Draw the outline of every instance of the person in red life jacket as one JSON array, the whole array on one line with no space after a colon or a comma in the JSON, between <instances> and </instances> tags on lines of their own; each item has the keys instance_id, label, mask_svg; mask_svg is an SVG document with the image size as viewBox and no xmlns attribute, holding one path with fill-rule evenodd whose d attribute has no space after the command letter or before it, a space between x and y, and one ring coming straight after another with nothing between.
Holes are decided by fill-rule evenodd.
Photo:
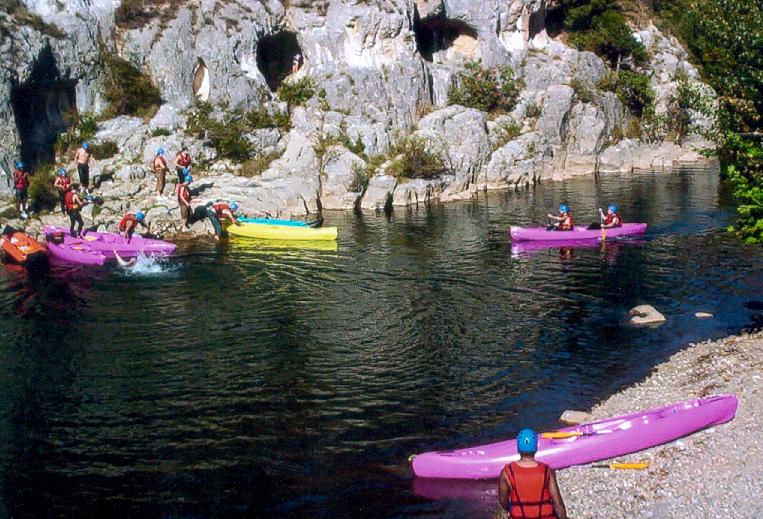
<instances>
[{"instance_id":1,"label":"person in red life jacket","mask_svg":"<svg viewBox=\"0 0 763 519\"><path fill-rule=\"evenodd\" d=\"M72 237L83 236L85 235L82 231L84 224L81 214L81 209L87 202L83 202L79 195L79 184L74 183L69 191L66 192L64 196L64 200L66 211L70 219L70 234ZM75 232L75 224L79 225L78 228Z\"/></svg>"},{"instance_id":2,"label":"person in red life jacket","mask_svg":"<svg viewBox=\"0 0 763 519\"><path fill-rule=\"evenodd\" d=\"M160 147L156 149L156 154L152 162L152 169L156 177L157 199L164 199L163 193L166 183L166 176L168 169L167 159L164 157L165 153L164 148Z\"/></svg>"},{"instance_id":3,"label":"person in red life jacket","mask_svg":"<svg viewBox=\"0 0 763 519\"><path fill-rule=\"evenodd\" d=\"M129 243L138 225L140 225L147 229L149 229L145 222L145 216L143 212L139 211L135 213L127 213L123 216L118 225L118 229L127 243Z\"/></svg>"},{"instance_id":4,"label":"person in red life jacket","mask_svg":"<svg viewBox=\"0 0 763 519\"><path fill-rule=\"evenodd\" d=\"M557 223L548 227L548 230L563 231L570 231L574 229L574 223L569 206L565 204L561 204L559 207L559 216L548 214L547 217L557 221Z\"/></svg>"},{"instance_id":5,"label":"person in red life jacket","mask_svg":"<svg viewBox=\"0 0 763 519\"><path fill-rule=\"evenodd\" d=\"M90 149L90 144L87 142L83 142L81 148L79 148L75 154L75 159L77 167L80 183L84 188L86 192L89 188L90 170L90 163L97 163L96 159L94 158Z\"/></svg>"},{"instance_id":6,"label":"person in red life jacket","mask_svg":"<svg viewBox=\"0 0 763 519\"><path fill-rule=\"evenodd\" d=\"M72 183L70 178L68 177L66 169L60 168L58 171L58 175L54 182L54 186L57 190L59 194L59 198L61 206L62 213L66 214L66 208L64 199L65 195L71 188Z\"/></svg>"},{"instance_id":7,"label":"person in red life jacket","mask_svg":"<svg viewBox=\"0 0 763 519\"><path fill-rule=\"evenodd\" d=\"M234 225L240 225L234 214L239 208L238 204L234 201L228 203L218 202L207 208L207 215L215 231L215 239L218 241L224 232L222 222L227 221Z\"/></svg>"},{"instance_id":8,"label":"person in red life jacket","mask_svg":"<svg viewBox=\"0 0 763 519\"><path fill-rule=\"evenodd\" d=\"M180 211L181 225L184 229L189 227L189 220L192 212L191 203L191 196L189 186L193 180L188 168L184 168L185 174L183 181L178 183L175 191Z\"/></svg>"},{"instance_id":9,"label":"person in red life jacket","mask_svg":"<svg viewBox=\"0 0 763 519\"><path fill-rule=\"evenodd\" d=\"M22 218L28 218L27 210L28 190L30 183L29 175L23 162L17 161L15 164L15 168L12 174L13 187L16 209Z\"/></svg>"},{"instance_id":10,"label":"person in red life jacket","mask_svg":"<svg viewBox=\"0 0 763 519\"><path fill-rule=\"evenodd\" d=\"M178 176L178 182L181 183L183 182L186 174L188 174L183 170L187 169L190 174L192 160L187 148L183 148L181 151L176 154L173 160L173 163L176 169L176 172Z\"/></svg>"},{"instance_id":11,"label":"person in red life jacket","mask_svg":"<svg viewBox=\"0 0 763 519\"><path fill-rule=\"evenodd\" d=\"M612 228L621 227L623 222L621 217L618 213L618 208L616 204L609 204L606 216L600 207L599 209L600 215L602 222L600 227L605 229Z\"/></svg>"},{"instance_id":12,"label":"person in red life jacket","mask_svg":"<svg viewBox=\"0 0 763 519\"><path fill-rule=\"evenodd\" d=\"M517 435L517 448L521 458L517 461L507 464L502 470L499 481L499 501L501 505L507 512L510 519L538 518L543 519L567 519L566 508L559 489L554 471L547 465L535 460L538 444L537 434L531 429L524 429Z\"/></svg>"}]
</instances>

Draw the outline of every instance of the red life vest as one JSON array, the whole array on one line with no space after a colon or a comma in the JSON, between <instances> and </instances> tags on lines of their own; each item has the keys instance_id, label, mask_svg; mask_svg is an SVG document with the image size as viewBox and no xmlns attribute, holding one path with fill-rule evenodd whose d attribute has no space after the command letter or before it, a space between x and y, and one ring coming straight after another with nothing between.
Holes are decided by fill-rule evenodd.
<instances>
[{"instance_id":1,"label":"red life vest","mask_svg":"<svg viewBox=\"0 0 763 519\"><path fill-rule=\"evenodd\" d=\"M27 189L30 183L28 174L26 172L16 169L13 174L14 187L19 190Z\"/></svg>"},{"instance_id":2,"label":"red life vest","mask_svg":"<svg viewBox=\"0 0 763 519\"><path fill-rule=\"evenodd\" d=\"M131 213L126 213L122 218L118 224L118 228L120 232L124 232L128 227L128 222L134 222L136 226L138 222L136 215Z\"/></svg>"},{"instance_id":3,"label":"red life vest","mask_svg":"<svg viewBox=\"0 0 763 519\"><path fill-rule=\"evenodd\" d=\"M80 205L74 202L74 197L76 193L73 191L67 191L65 195L64 200L65 206L67 210L74 210L79 209Z\"/></svg>"},{"instance_id":4,"label":"red life vest","mask_svg":"<svg viewBox=\"0 0 763 519\"><path fill-rule=\"evenodd\" d=\"M571 213L566 213L566 219L567 217L569 223L565 224L564 220L561 220L559 224L559 229L562 230L572 230L574 227L574 221L572 216Z\"/></svg>"},{"instance_id":5,"label":"red life vest","mask_svg":"<svg viewBox=\"0 0 763 519\"><path fill-rule=\"evenodd\" d=\"M228 204L224 203L220 203L218 204L214 204L213 207L214 210L218 219L223 218L225 218L224 211L226 210L230 211L230 207Z\"/></svg>"},{"instance_id":6,"label":"red life vest","mask_svg":"<svg viewBox=\"0 0 763 519\"><path fill-rule=\"evenodd\" d=\"M71 188L71 179L67 177L59 177L60 179L59 190L65 193L69 191Z\"/></svg>"},{"instance_id":7,"label":"red life vest","mask_svg":"<svg viewBox=\"0 0 763 519\"><path fill-rule=\"evenodd\" d=\"M187 185L183 184L179 184L181 185L178 185L176 193L177 193L177 197L179 204L181 200L182 199L186 199L184 200L190 201L191 197L190 195L190 191Z\"/></svg>"},{"instance_id":8,"label":"red life vest","mask_svg":"<svg viewBox=\"0 0 763 519\"><path fill-rule=\"evenodd\" d=\"M622 220L620 216L616 213L611 213L613 214L608 214L605 218L605 225L609 226L615 224L615 227L619 227L622 226Z\"/></svg>"},{"instance_id":9,"label":"red life vest","mask_svg":"<svg viewBox=\"0 0 763 519\"><path fill-rule=\"evenodd\" d=\"M509 515L510 519L553 519L557 517L549 489L549 482L550 474L548 465L539 462L537 466L529 468L519 466L515 461L504 467L503 471L509 481L511 488L509 499L511 506Z\"/></svg>"},{"instance_id":10,"label":"red life vest","mask_svg":"<svg viewBox=\"0 0 763 519\"><path fill-rule=\"evenodd\" d=\"M181 167L186 167L190 166L192 161L190 155L184 156L183 154L179 154L177 160L176 158L176 163Z\"/></svg>"}]
</instances>

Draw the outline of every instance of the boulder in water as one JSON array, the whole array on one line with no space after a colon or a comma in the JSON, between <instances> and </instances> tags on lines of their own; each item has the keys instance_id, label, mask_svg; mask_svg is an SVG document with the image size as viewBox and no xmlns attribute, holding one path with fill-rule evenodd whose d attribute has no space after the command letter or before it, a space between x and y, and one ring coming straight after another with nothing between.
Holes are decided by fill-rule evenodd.
<instances>
[{"instance_id":1,"label":"boulder in water","mask_svg":"<svg viewBox=\"0 0 763 519\"><path fill-rule=\"evenodd\" d=\"M629 322L635 325L644 325L661 324L667 321L666 317L651 305L640 305L633 308L629 311L629 315L632 316Z\"/></svg>"}]
</instances>

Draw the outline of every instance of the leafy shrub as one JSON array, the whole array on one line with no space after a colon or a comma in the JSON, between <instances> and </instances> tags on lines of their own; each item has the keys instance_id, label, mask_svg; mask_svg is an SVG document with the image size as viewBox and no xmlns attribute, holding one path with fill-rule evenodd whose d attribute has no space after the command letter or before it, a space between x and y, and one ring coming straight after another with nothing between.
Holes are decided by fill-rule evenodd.
<instances>
[{"instance_id":1,"label":"leafy shrub","mask_svg":"<svg viewBox=\"0 0 763 519\"><path fill-rule=\"evenodd\" d=\"M151 137L164 137L172 135L172 131L166 128L155 128L151 133Z\"/></svg>"},{"instance_id":2,"label":"leafy shrub","mask_svg":"<svg viewBox=\"0 0 763 519\"><path fill-rule=\"evenodd\" d=\"M570 83L571 88L575 91L575 94L579 100L585 103L590 103L594 102L595 98L593 90L591 84L581 80L577 79L573 79Z\"/></svg>"},{"instance_id":3,"label":"leafy shrub","mask_svg":"<svg viewBox=\"0 0 763 519\"><path fill-rule=\"evenodd\" d=\"M144 26L154 19L159 19L164 25L176 16L178 10L185 2L185 0L121 0L120 4L115 11L115 22L118 27L129 29L137 29Z\"/></svg>"},{"instance_id":4,"label":"leafy shrub","mask_svg":"<svg viewBox=\"0 0 763 519\"><path fill-rule=\"evenodd\" d=\"M54 147L56 154L61 155L69 154L81 146L82 142L90 140L94 137L98 130L98 125L95 117L90 114L80 114L73 111L67 119L70 125L68 130L58 136Z\"/></svg>"},{"instance_id":5,"label":"leafy shrub","mask_svg":"<svg viewBox=\"0 0 763 519\"><path fill-rule=\"evenodd\" d=\"M153 85L150 78L127 61L113 53L102 51L102 56L105 67L105 88L104 95L111 105L106 116L130 115L137 116L147 119L154 115L162 101L160 93L157 87Z\"/></svg>"},{"instance_id":6,"label":"leafy shrub","mask_svg":"<svg viewBox=\"0 0 763 519\"><path fill-rule=\"evenodd\" d=\"M279 157L279 155L276 151L270 154L258 154L253 158L245 161L242 165L241 172L241 176L248 177L260 176L270 165L273 161Z\"/></svg>"},{"instance_id":7,"label":"leafy shrub","mask_svg":"<svg viewBox=\"0 0 763 519\"><path fill-rule=\"evenodd\" d=\"M314 83L312 79L307 75L295 81L284 81L278 88L277 92L278 98L287 103L290 108L307 103L315 94Z\"/></svg>"},{"instance_id":8,"label":"leafy shrub","mask_svg":"<svg viewBox=\"0 0 763 519\"><path fill-rule=\"evenodd\" d=\"M448 94L448 104L455 104L488 112L503 110L508 112L514 108L521 86L519 82L514 79L513 69L509 66L505 65L485 70L479 63L470 62L465 65L465 70L457 78L454 84L450 88Z\"/></svg>"},{"instance_id":9,"label":"leafy shrub","mask_svg":"<svg viewBox=\"0 0 763 519\"><path fill-rule=\"evenodd\" d=\"M38 32L56 39L61 39L66 37L66 33L60 29L57 25L45 22L41 17L28 11L27 7L20 0L0 0L0 12L4 12L13 16L18 25L27 26Z\"/></svg>"},{"instance_id":10,"label":"leafy shrub","mask_svg":"<svg viewBox=\"0 0 763 519\"><path fill-rule=\"evenodd\" d=\"M650 83L649 79L646 75L626 70L622 70L618 73L610 72L602 76L597 86L602 90L616 93L624 105L635 115L639 117L643 114L645 108L651 105L654 101L655 95Z\"/></svg>"},{"instance_id":11,"label":"leafy shrub","mask_svg":"<svg viewBox=\"0 0 763 519\"><path fill-rule=\"evenodd\" d=\"M288 112L283 112L277 111L272 115L264 108L250 111L245 114L246 121L249 129L276 128L284 130L290 129L291 125L290 117Z\"/></svg>"},{"instance_id":12,"label":"leafy shrub","mask_svg":"<svg viewBox=\"0 0 763 519\"><path fill-rule=\"evenodd\" d=\"M493 150L497 150L512 140L518 137L521 133L522 126L512 119L504 120L495 127L493 138Z\"/></svg>"},{"instance_id":13,"label":"leafy shrub","mask_svg":"<svg viewBox=\"0 0 763 519\"><path fill-rule=\"evenodd\" d=\"M55 177L51 172L53 168L49 165L38 167L33 175L30 176L30 184L28 194L35 212L54 209L59 202L58 194L53 185Z\"/></svg>"},{"instance_id":14,"label":"leafy shrub","mask_svg":"<svg viewBox=\"0 0 763 519\"><path fill-rule=\"evenodd\" d=\"M112 141L104 141L97 144L91 144L91 151L94 157L98 159L106 159L110 158L114 156L118 153L119 149L116 143Z\"/></svg>"},{"instance_id":15,"label":"leafy shrub","mask_svg":"<svg viewBox=\"0 0 763 519\"><path fill-rule=\"evenodd\" d=\"M542 113L542 109L538 104L533 102L527 105L525 109L525 117L532 119L539 118Z\"/></svg>"},{"instance_id":16,"label":"leafy shrub","mask_svg":"<svg viewBox=\"0 0 763 519\"><path fill-rule=\"evenodd\" d=\"M439 176L447 171L446 165L441 155L429 149L426 139L418 136L410 135L399 140L390 150L390 156L394 157L387 171L392 176L412 179L416 178L431 179Z\"/></svg>"}]
</instances>

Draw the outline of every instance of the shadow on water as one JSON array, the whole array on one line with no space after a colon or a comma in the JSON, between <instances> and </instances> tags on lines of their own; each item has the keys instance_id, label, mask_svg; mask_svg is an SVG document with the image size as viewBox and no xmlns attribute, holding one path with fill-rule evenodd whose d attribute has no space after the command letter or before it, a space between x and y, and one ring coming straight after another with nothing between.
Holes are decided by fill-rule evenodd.
<instances>
[{"instance_id":1,"label":"shadow on water","mask_svg":"<svg viewBox=\"0 0 763 519\"><path fill-rule=\"evenodd\" d=\"M413 479L405 461L411 453L487 442L514 436L521 426L552 427L564 408L583 408L643 376L653 366L690 341L726 335L760 321L759 287L763 277L760 249L743 246L721 232L734 210L719 184L717 170L689 169L657 175L610 176L537 186L528 191L481 194L472 202L395 210L383 215L326 214L326 224L340 228L339 244L327 249L250 241L202 242L180 247L179 256L149 275L133 275L115 268L54 270L50 277L31 282L20 272L4 270L0 280L0 386L0 441L8 447L0 452L1 502L12 517L492 517L496 506L491 485L433 487ZM628 220L649 222L650 229L644 240L517 251L508 240L508 226L537 224L561 201L571 204L579 221L595 220L598 207L617 200ZM652 303L669 317L667 325L652 329L634 329L626 325L627 310L640 303ZM713 312L715 319L697 321L692 314L699 310Z\"/></svg>"}]
</instances>

